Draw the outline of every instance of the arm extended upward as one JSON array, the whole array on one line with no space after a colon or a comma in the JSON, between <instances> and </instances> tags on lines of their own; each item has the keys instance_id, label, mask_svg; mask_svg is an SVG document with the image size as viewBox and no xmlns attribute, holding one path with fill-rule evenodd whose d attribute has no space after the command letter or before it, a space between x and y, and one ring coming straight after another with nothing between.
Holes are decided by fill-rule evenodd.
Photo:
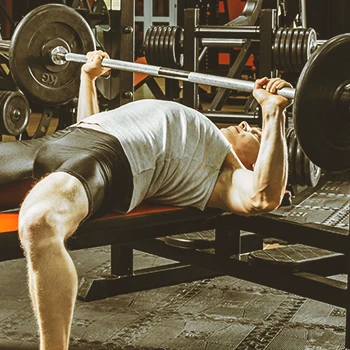
<instances>
[{"instance_id":1,"label":"arm extended upward","mask_svg":"<svg viewBox=\"0 0 350 350\"><path fill-rule=\"evenodd\" d=\"M255 215L261 213L272 211L278 207L283 197L287 181L288 167L287 149L285 139L285 110L292 101L275 94L276 90L291 85L280 79L270 79L264 78L256 81L253 93L255 97L261 106L263 119L261 144L257 159L253 171L246 169L243 165L233 149L226 158L222 171L219 177L211 199L208 204L217 207L243 215Z\"/></svg>"},{"instance_id":2,"label":"arm extended upward","mask_svg":"<svg viewBox=\"0 0 350 350\"><path fill-rule=\"evenodd\" d=\"M97 90L95 82L98 76L103 75L111 69L100 66L103 58L109 58L108 54L104 52L100 51L96 51L87 53L87 63L84 64L81 69L81 80L79 92L78 106L77 119L78 122L85 118L90 116L99 112L99 107L97 95Z\"/></svg>"}]
</instances>

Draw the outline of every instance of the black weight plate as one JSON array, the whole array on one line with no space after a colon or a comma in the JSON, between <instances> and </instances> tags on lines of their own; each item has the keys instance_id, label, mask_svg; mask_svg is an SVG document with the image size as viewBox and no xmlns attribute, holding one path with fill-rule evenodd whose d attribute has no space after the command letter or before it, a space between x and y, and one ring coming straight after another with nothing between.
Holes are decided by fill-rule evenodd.
<instances>
[{"instance_id":1,"label":"black weight plate","mask_svg":"<svg viewBox=\"0 0 350 350\"><path fill-rule=\"evenodd\" d=\"M173 25L170 35L168 51L168 62L167 67L172 68L177 68L176 61L175 47L176 45L176 35L177 27Z\"/></svg>"},{"instance_id":2,"label":"black weight plate","mask_svg":"<svg viewBox=\"0 0 350 350\"><path fill-rule=\"evenodd\" d=\"M160 53L159 49L160 45L159 44L159 38L162 31L162 27L161 26L157 26L157 30L154 37L154 44L153 48L154 64L157 65L161 65L159 51Z\"/></svg>"},{"instance_id":3,"label":"black weight plate","mask_svg":"<svg viewBox=\"0 0 350 350\"><path fill-rule=\"evenodd\" d=\"M161 35L160 33L159 42L159 61L161 66L163 66L165 65L164 52L164 46L165 36L167 31L167 27L163 26L162 25Z\"/></svg>"},{"instance_id":4,"label":"black weight plate","mask_svg":"<svg viewBox=\"0 0 350 350\"><path fill-rule=\"evenodd\" d=\"M297 49L298 41L300 30L299 28L295 28L294 31L292 39L291 54L291 61L292 71L295 72L299 72L300 70L298 66L298 53Z\"/></svg>"},{"instance_id":5,"label":"black weight plate","mask_svg":"<svg viewBox=\"0 0 350 350\"><path fill-rule=\"evenodd\" d=\"M313 53L303 69L299 78L295 93L293 116L295 130L301 146L307 157L322 169L336 171L350 169L350 139L349 94L347 87L350 83L350 34L342 34L328 40Z\"/></svg>"},{"instance_id":6,"label":"black weight plate","mask_svg":"<svg viewBox=\"0 0 350 350\"><path fill-rule=\"evenodd\" d=\"M298 35L297 52L297 61L298 71L300 71L302 70L304 66L303 53L303 46L306 29L300 28L299 37Z\"/></svg>"},{"instance_id":7,"label":"black weight plate","mask_svg":"<svg viewBox=\"0 0 350 350\"><path fill-rule=\"evenodd\" d=\"M150 56L148 62L151 65L155 65L155 52L154 48L155 44L155 36L158 30L158 28L157 26L153 26L150 34L149 43L149 48Z\"/></svg>"},{"instance_id":8,"label":"black weight plate","mask_svg":"<svg viewBox=\"0 0 350 350\"><path fill-rule=\"evenodd\" d=\"M284 28L281 35L280 43L279 47L280 65L280 69L285 71L286 67L285 50L286 40L288 32L288 28Z\"/></svg>"},{"instance_id":9,"label":"black weight plate","mask_svg":"<svg viewBox=\"0 0 350 350\"><path fill-rule=\"evenodd\" d=\"M280 69L280 56L279 51L281 34L283 30L283 28L279 28L276 32L275 37L273 51L273 55L274 63L277 69Z\"/></svg>"},{"instance_id":10,"label":"black weight plate","mask_svg":"<svg viewBox=\"0 0 350 350\"><path fill-rule=\"evenodd\" d=\"M164 40L164 65L165 67L169 67L169 58L168 54L170 43L170 38L172 30L172 26L168 26L167 29Z\"/></svg>"},{"instance_id":11,"label":"black weight plate","mask_svg":"<svg viewBox=\"0 0 350 350\"><path fill-rule=\"evenodd\" d=\"M4 122L5 129L6 129L9 135L18 136L23 133L27 126L29 121L30 113L30 109L29 104L27 100L23 94L19 91L13 91L8 93L5 98L1 103L2 115Z\"/></svg>"},{"instance_id":12,"label":"black weight plate","mask_svg":"<svg viewBox=\"0 0 350 350\"><path fill-rule=\"evenodd\" d=\"M286 71L290 72L293 71L291 61L292 44L292 40L294 32L294 29L290 28L289 28L287 32L287 34L285 44L285 59Z\"/></svg>"},{"instance_id":13,"label":"black weight plate","mask_svg":"<svg viewBox=\"0 0 350 350\"><path fill-rule=\"evenodd\" d=\"M39 104L53 106L66 103L73 99L78 93L80 82L80 64L69 62L61 66L56 66L52 63L48 53L58 42L70 52L84 54L95 49L95 42L93 34L88 24L78 12L67 6L59 4L47 4L34 9L25 16L17 26L12 36L9 54L10 70L15 82L28 98Z\"/></svg>"},{"instance_id":14,"label":"black weight plate","mask_svg":"<svg viewBox=\"0 0 350 350\"><path fill-rule=\"evenodd\" d=\"M287 146L289 145L291 136L295 135L294 133L294 129L292 127L288 127L286 131L286 138Z\"/></svg>"},{"instance_id":15,"label":"black weight plate","mask_svg":"<svg viewBox=\"0 0 350 350\"><path fill-rule=\"evenodd\" d=\"M285 132L285 136L287 148L288 156L288 175L290 178L291 167L291 163L289 157L290 137L293 132L293 128L289 127L288 127Z\"/></svg>"},{"instance_id":16,"label":"black weight plate","mask_svg":"<svg viewBox=\"0 0 350 350\"><path fill-rule=\"evenodd\" d=\"M312 51L312 47L315 43L317 39L317 35L314 29L312 28L308 28L306 31L305 40L304 38L303 47L303 60L304 64L306 63L311 55Z\"/></svg>"},{"instance_id":17,"label":"black weight plate","mask_svg":"<svg viewBox=\"0 0 350 350\"><path fill-rule=\"evenodd\" d=\"M177 26L176 29L175 38L174 55L176 64L176 68L181 68L183 64L182 64L183 62L181 61L182 49L181 45L182 29L181 27Z\"/></svg>"},{"instance_id":18,"label":"black weight plate","mask_svg":"<svg viewBox=\"0 0 350 350\"><path fill-rule=\"evenodd\" d=\"M296 181L298 185L303 186L305 185L303 175L303 163L304 155L302 150L300 146L298 141L297 140L295 147L296 147L295 160L295 171Z\"/></svg>"},{"instance_id":19,"label":"black weight plate","mask_svg":"<svg viewBox=\"0 0 350 350\"><path fill-rule=\"evenodd\" d=\"M147 29L144 41L144 48L145 56L147 63L149 63L148 60L151 54L150 55L150 50L149 41L150 37L153 27L151 27Z\"/></svg>"},{"instance_id":20,"label":"black weight plate","mask_svg":"<svg viewBox=\"0 0 350 350\"><path fill-rule=\"evenodd\" d=\"M289 173L289 182L292 186L293 185L297 184L296 179L295 159L296 147L295 148L297 141L293 130L290 135L289 139L288 148L288 153Z\"/></svg>"},{"instance_id":21,"label":"black weight plate","mask_svg":"<svg viewBox=\"0 0 350 350\"><path fill-rule=\"evenodd\" d=\"M320 179L321 175L321 169L310 161L306 156L304 152L303 153L303 160L304 158L303 167L303 171L304 181L307 186L311 187L315 187L318 183Z\"/></svg>"}]
</instances>

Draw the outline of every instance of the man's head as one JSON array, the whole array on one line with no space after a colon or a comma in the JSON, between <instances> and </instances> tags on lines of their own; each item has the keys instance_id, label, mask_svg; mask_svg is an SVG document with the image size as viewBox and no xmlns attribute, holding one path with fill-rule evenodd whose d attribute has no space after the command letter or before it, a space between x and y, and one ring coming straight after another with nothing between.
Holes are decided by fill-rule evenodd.
<instances>
[{"instance_id":1,"label":"man's head","mask_svg":"<svg viewBox=\"0 0 350 350\"><path fill-rule=\"evenodd\" d=\"M230 126L226 128L220 129L220 130L226 138L231 144L233 149L243 164L247 169L253 170L258 154L260 148L261 136L261 128L252 127L246 122L242 122L237 126Z\"/></svg>"}]
</instances>

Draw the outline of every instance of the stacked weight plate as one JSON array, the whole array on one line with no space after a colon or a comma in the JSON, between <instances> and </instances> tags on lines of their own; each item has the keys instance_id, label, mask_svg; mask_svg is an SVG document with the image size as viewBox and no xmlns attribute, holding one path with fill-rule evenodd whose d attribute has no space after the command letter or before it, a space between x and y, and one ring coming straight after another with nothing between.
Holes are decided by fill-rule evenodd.
<instances>
[{"instance_id":1,"label":"stacked weight plate","mask_svg":"<svg viewBox=\"0 0 350 350\"><path fill-rule=\"evenodd\" d=\"M170 68L181 68L183 64L182 53L182 28L178 26L152 26L147 30L144 42L144 48L146 59L148 64L162 66Z\"/></svg>"},{"instance_id":2,"label":"stacked weight plate","mask_svg":"<svg viewBox=\"0 0 350 350\"><path fill-rule=\"evenodd\" d=\"M288 157L289 167L288 182L292 185L296 185L314 187L318 184L321 176L321 169L310 161L305 154L301 148L299 143L296 137L295 132L293 128L288 128L286 131L286 137L288 149Z\"/></svg>"},{"instance_id":3,"label":"stacked weight plate","mask_svg":"<svg viewBox=\"0 0 350 350\"><path fill-rule=\"evenodd\" d=\"M316 44L317 39L317 35L314 29L310 28L306 29L302 28L280 28L276 31L273 49L273 56L276 68L280 70L291 72L301 72L305 64L309 58Z\"/></svg>"}]
</instances>

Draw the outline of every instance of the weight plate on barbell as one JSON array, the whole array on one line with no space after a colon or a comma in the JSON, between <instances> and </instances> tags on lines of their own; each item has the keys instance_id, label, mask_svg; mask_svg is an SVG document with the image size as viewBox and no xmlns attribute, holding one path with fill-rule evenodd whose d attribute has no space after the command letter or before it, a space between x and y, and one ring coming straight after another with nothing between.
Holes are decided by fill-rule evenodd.
<instances>
[{"instance_id":1,"label":"weight plate on barbell","mask_svg":"<svg viewBox=\"0 0 350 350\"><path fill-rule=\"evenodd\" d=\"M296 146L295 148L297 141L295 135L294 130L292 130L289 136L288 149L288 153L289 171L289 175L288 182L292 185L293 185L297 184L296 177L295 160Z\"/></svg>"},{"instance_id":2,"label":"weight plate on barbell","mask_svg":"<svg viewBox=\"0 0 350 350\"><path fill-rule=\"evenodd\" d=\"M328 40L313 53L307 62L299 78L295 93L293 115L295 130L301 146L307 157L314 163L322 169L336 171L350 169L350 112L349 108L350 92L350 34L342 34Z\"/></svg>"},{"instance_id":3,"label":"weight plate on barbell","mask_svg":"<svg viewBox=\"0 0 350 350\"><path fill-rule=\"evenodd\" d=\"M304 154L299 144L298 140L296 140L296 146L295 144L296 149L295 158L295 169L296 181L298 185L302 186L306 185L305 184L303 176L303 164Z\"/></svg>"},{"instance_id":4,"label":"weight plate on barbell","mask_svg":"<svg viewBox=\"0 0 350 350\"><path fill-rule=\"evenodd\" d=\"M51 64L48 54L58 43L70 52L84 54L95 49L95 42L93 34L87 22L73 9L67 6L59 4L47 4L34 9L25 16L16 27L11 40L9 52L10 71L16 84L28 98L42 105L56 106L66 103L73 99L78 93L80 82L80 64L70 62L58 67Z\"/></svg>"},{"instance_id":5,"label":"weight plate on barbell","mask_svg":"<svg viewBox=\"0 0 350 350\"><path fill-rule=\"evenodd\" d=\"M303 153L303 175L304 181L306 186L311 187L315 187L318 183L320 179L321 175L321 169L309 160L306 156L304 152Z\"/></svg>"}]
</instances>

